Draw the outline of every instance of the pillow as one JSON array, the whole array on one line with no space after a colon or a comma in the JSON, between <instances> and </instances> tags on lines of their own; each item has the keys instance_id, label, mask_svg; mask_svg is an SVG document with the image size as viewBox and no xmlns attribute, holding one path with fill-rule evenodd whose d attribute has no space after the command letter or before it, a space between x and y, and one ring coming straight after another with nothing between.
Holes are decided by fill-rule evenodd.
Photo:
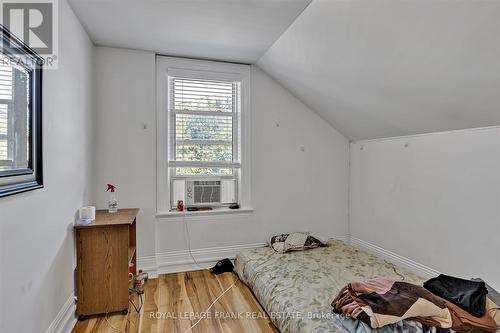
<instances>
[{"instance_id":1,"label":"pillow","mask_svg":"<svg viewBox=\"0 0 500 333\"><path fill-rule=\"evenodd\" d=\"M270 245L276 252L283 253L291 251L299 251L318 247L326 245L326 239L316 234L310 233L296 232L286 234L282 234L271 237L270 241Z\"/></svg>"}]
</instances>

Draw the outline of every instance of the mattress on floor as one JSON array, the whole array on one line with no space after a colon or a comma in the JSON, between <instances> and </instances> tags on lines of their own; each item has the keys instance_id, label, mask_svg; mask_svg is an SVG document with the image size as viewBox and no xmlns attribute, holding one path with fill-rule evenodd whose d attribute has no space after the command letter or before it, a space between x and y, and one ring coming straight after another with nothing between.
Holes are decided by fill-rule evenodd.
<instances>
[{"instance_id":1,"label":"mattress on floor","mask_svg":"<svg viewBox=\"0 0 500 333\"><path fill-rule=\"evenodd\" d=\"M268 247L246 250L242 251L236 258L235 270L241 280L251 288L260 303L266 311L277 328L283 333L361 332L365 331L392 332L397 331L401 332L415 331L415 325L421 325L413 321L407 330L396 326L378 330L372 330L367 326L351 319L345 320L332 313L331 302L343 286L350 282L384 276L400 280L404 275L404 280L411 283L422 284L424 279L405 269L389 263L378 257L342 241L335 240L328 242L328 246L303 251L280 254Z\"/></svg>"}]
</instances>

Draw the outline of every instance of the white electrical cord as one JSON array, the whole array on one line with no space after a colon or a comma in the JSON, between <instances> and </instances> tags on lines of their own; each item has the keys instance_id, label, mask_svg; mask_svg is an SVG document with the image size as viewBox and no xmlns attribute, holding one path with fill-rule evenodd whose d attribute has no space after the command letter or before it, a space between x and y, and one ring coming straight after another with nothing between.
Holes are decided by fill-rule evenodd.
<instances>
[{"instance_id":1,"label":"white electrical cord","mask_svg":"<svg viewBox=\"0 0 500 333\"><path fill-rule=\"evenodd\" d=\"M109 321L108 314L110 312L106 311L105 316L105 320L109 327L115 331L122 333L129 333L117 327L110 323L112 322ZM130 298L130 293L129 295L129 302L132 303L133 306L140 318L140 314L144 304L143 303L143 299L141 294L138 294L140 303L141 304L139 308L139 311L133 302ZM127 318L127 322L136 326L129 318ZM127 316L128 317L128 313Z\"/></svg>"},{"instance_id":2,"label":"white electrical cord","mask_svg":"<svg viewBox=\"0 0 500 333\"><path fill-rule=\"evenodd\" d=\"M214 306L217 301L221 298L233 287L234 287L237 282L237 280L220 295L216 298L204 312L204 313L208 313L209 310ZM198 325L201 320L204 319L204 316L200 316L200 317L196 323L194 324L183 333L186 333L188 332Z\"/></svg>"},{"instance_id":3,"label":"white electrical cord","mask_svg":"<svg viewBox=\"0 0 500 333\"><path fill-rule=\"evenodd\" d=\"M106 312L105 319L107 323L110 327L111 328L116 331L123 333L127 333L126 331L112 325L108 318L108 312Z\"/></svg>"},{"instance_id":4,"label":"white electrical cord","mask_svg":"<svg viewBox=\"0 0 500 333\"><path fill-rule=\"evenodd\" d=\"M192 253L190 241L190 236L189 229L187 225L186 216L186 210L184 210L183 218L184 230L184 237L190 256L195 264L199 267L204 270L209 270L209 269L199 264L195 258ZM214 300L204 312L204 313L208 313L208 312L225 294L235 286L238 281L237 280ZM105 319L110 328L116 331L123 333L127 333L126 331L112 325L108 318L108 312L106 312ZM200 316L197 322L196 322L183 333L189 332L199 324L204 317L205 316Z\"/></svg>"},{"instance_id":5,"label":"white electrical cord","mask_svg":"<svg viewBox=\"0 0 500 333\"><path fill-rule=\"evenodd\" d=\"M183 214L183 220L182 222L184 226L184 237L190 256L195 264L196 265L203 270L209 270L209 268L205 267L198 263L198 262L195 258L192 253L190 240L190 236L189 229L187 224L186 217L187 212L186 209L184 209Z\"/></svg>"},{"instance_id":6,"label":"white electrical cord","mask_svg":"<svg viewBox=\"0 0 500 333\"><path fill-rule=\"evenodd\" d=\"M209 270L209 268L207 268L199 264L195 258L192 253L190 241L190 238L189 229L187 225L186 216L186 209L184 209L183 219L184 229L185 231L184 236L188 250L189 253L193 261L196 265L204 270ZM208 312L230 289L234 287L238 280L236 280L232 285L225 290L224 289L223 293L216 298L203 313L208 313ZM190 331L200 323L203 318L204 320L204 316L200 316L200 317L197 322L196 322L183 333L186 333Z\"/></svg>"}]
</instances>

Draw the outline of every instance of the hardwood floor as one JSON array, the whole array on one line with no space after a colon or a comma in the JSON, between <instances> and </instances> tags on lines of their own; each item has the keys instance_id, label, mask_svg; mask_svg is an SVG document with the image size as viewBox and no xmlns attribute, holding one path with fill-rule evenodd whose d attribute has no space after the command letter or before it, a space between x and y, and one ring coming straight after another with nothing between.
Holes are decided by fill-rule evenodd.
<instances>
[{"instance_id":1,"label":"hardwood floor","mask_svg":"<svg viewBox=\"0 0 500 333\"><path fill-rule=\"evenodd\" d=\"M108 316L109 324L103 316L93 317L77 323L72 333L113 333L117 332L138 333L184 333L203 316L204 318L189 332L198 333L234 333L273 333L278 332L248 287L240 281L234 273L226 273L216 276L206 271L195 271L191 272L162 275L157 279L148 280L145 287L144 305L138 315L131 304L128 315L114 314ZM204 312L215 299L235 282L237 283L221 297L208 312ZM135 294L132 301L137 305L139 300ZM110 325L115 326L118 330L112 329Z\"/></svg>"}]
</instances>

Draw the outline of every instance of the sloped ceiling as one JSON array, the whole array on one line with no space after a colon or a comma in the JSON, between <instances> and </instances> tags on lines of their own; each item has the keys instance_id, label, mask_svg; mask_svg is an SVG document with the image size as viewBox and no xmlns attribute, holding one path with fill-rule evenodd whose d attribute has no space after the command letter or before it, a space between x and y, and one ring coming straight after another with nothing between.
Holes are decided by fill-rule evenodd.
<instances>
[{"instance_id":1,"label":"sloped ceiling","mask_svg":"<svg viewBox=\"0 0 500 333\"><path fill-rule=\"evenodd\" d=\"M168 55L247 63L255 63L312 0L69 0L74 11L96 45L148 50Z\"/></svg>"},{"instance_id":2,"label":"sloped ceiling","mask_svg":"<svg viewBox=\"0 0 500 333\"><path fill-rule=\"evenodd\" d=\"M376 138L500 124L500 0L354 0L348 1L314 0L258 62L259 66L350 139Z\"/></svg>"}]
</instances>

